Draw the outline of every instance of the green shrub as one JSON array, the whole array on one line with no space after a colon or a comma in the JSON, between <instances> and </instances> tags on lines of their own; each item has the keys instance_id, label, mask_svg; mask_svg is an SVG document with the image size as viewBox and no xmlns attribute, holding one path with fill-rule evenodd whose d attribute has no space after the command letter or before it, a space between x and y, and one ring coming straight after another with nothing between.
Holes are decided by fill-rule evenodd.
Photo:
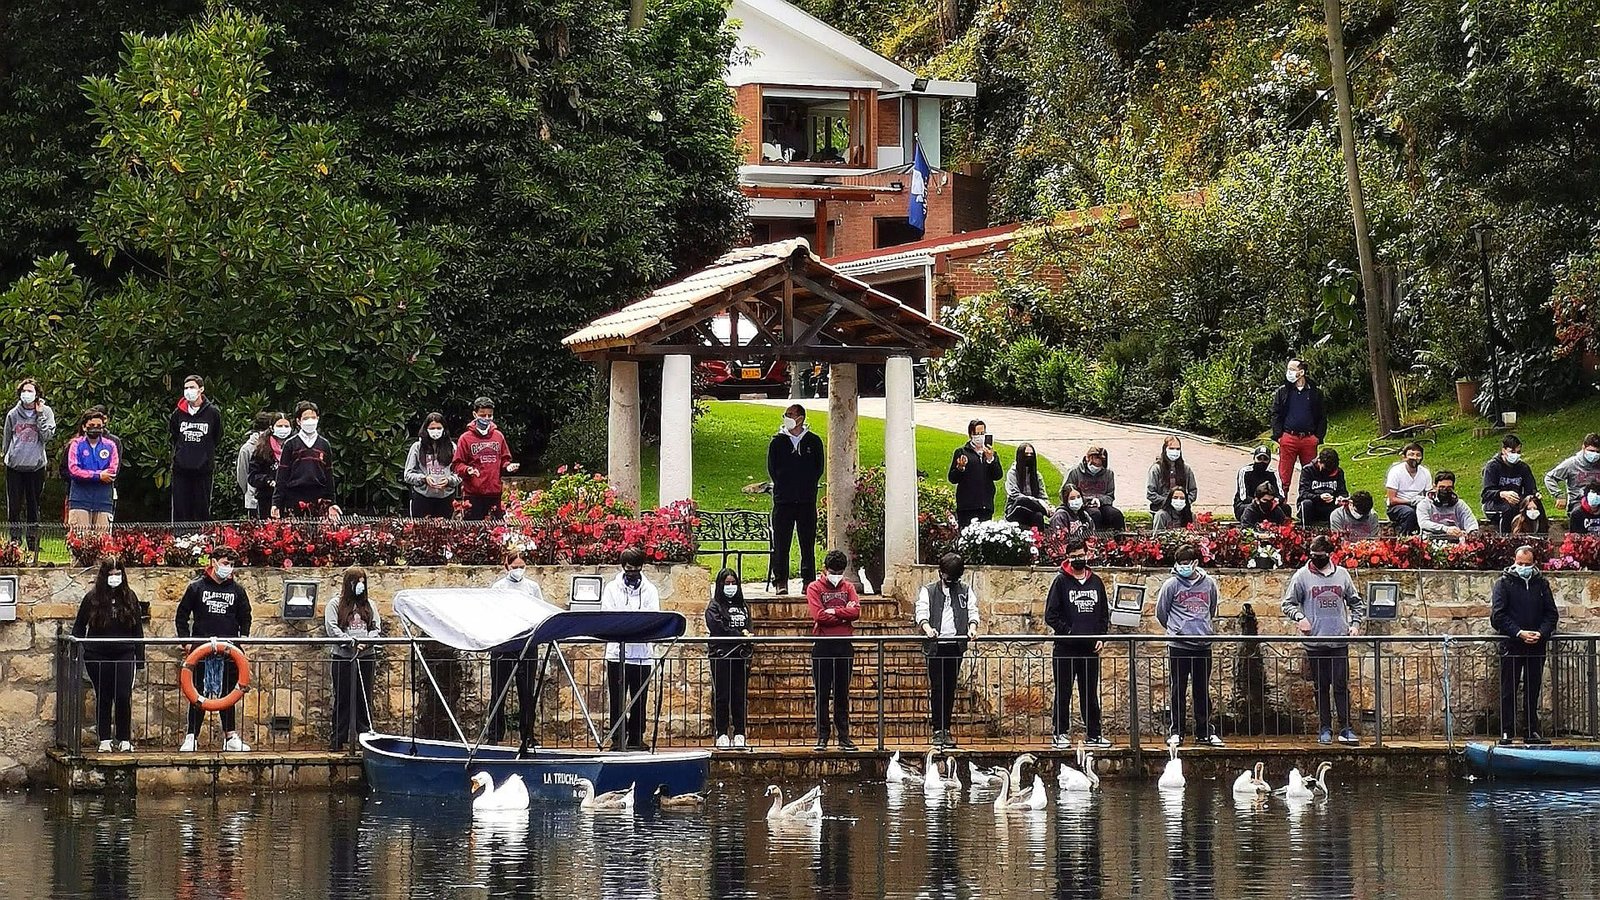
<instances>
[{"instance_id":1,"label":"green shrub","mask_svg":"<svg viewBox=\"0 0 1600 900\"><path fill-rule=\"evenodd\" d=\"M1000 292L969 297L948 314L944 323L965 337L955 348L932 362L930 370L934 383L934 393L956 401L996 399L991 381L1009 345L1021 331L1016 313Z\"/></svg>"},{"instance_id":2,"label":"green shrub","mask_svg":"<svg viewBox=\"0 0 1600 900\"><path fill-rule=\"evenodd\" d=\"M1086 392L1087 405L1086 412L1099 415L1113 415L1121 408L1126 380L1122 366L1114 361L1102 360L1092 366Z\"/></svg>"},{"instance_id":3,"label":"green shrub","mask_svg":"<svg viewBox=\"0 0 1600 900\"><path fill-rule=\"evenodd\" d=\"M541 458L542 467L548 471L554 471L562 466L579 466L591 472L606 472L608 465L608 429L607 406L591 396L571 410L552 435Z\"/></svg>"},{"instance_id":4,"label":"green shrub","mask_svg":"<svg viewBox=\"0 0 1600 900\"><path fill-rule=\"evenodd\" d=\"M1029 335L1019 339L1010 345L1000 359L999 365L989 373L992 381L990 387L992 395L1008 402L1023 405L1040 405L1044 400L1039 388L1039 374L1050 352L1039 338Z\"/></svg>"},{"instance_id":5,"label":"green shrub","mask_svg":"<svg viewBox=\"0 0 1600 900\"><path fill-rule=\"evenodd\" d=\"M1091 363L1081 352L1065 348L1056 348L1049 353L1040 365L1037 380L1037 389L1043 403L1056 410L1072 413L1095 412L1097 404L1091 395L1092 383L1092 372Z\"/></svg>"}]
</instances>

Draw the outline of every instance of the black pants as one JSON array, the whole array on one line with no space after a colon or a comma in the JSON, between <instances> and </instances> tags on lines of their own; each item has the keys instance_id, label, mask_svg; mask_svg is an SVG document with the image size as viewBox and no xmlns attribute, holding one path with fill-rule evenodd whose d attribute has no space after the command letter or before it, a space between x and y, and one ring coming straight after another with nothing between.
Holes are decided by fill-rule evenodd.
<instances>
[{"instance_id":1,"label":"black pants","mask_svg":"<svg viewBox=\"0 0 1600 900\"><path fill-rule=\"evenodd\" d=\"M493 704L514 676L519 716L519 734L524 745L529 746L533 743L534 679L537 668L537 647L528 647L527 657L519 664L518 653L490 654L491 693L488 701ZM489 722L488 739L492 744L502 741L505 730L505 714L510 704L509 695L493 711Z\"/></svg>"},{"instance_id":2,"label":"black pants","mask_svg":"<svg viewBox=\"0 0 1600 900\"><path fill-rule=\"evenodd\" d=\"M615 728L624 718L624 706L629 696L638 693L632 705L627 707L625 726L612 733L612 750L639 749L644 748L644 731L648 693L647 684L651 669L650 665L645 665L608 661L606 665L611 728Z\"/></svg>"},{"instance_id":3,"label":"black pants","mask_svg":"<svg viewBox=\"0 0 1600 900\"><path fill-rule=\"evenodd\" d=\"M1348 647L1307 647L1307 654L1312 670L1317 709L1320 729L1329 730L1332 726L1332 706L1337 708L1339 728L1343 730L1352 727L1349 712L1349 668Z\"/></svg>"},{"instance_id":4,"label":"black pants","mask_svg":"<svg viewBox=\"0 0 1600 900\"><path fill-rule=\"evenodd\" d=\"M199 705L193 704L189 707L187 734L198 735L206 713ZM222 686L224 694L231 691L238 681L238 669L230 659L225 659ZM236 730L236 705L220 711L219 715L224 732L232 732ZM198 687L202 682L202 672L204 665L203 661L196 669L194 676ZM197 636L197 640L204 639Z\"/></svg>"},{"instance_id":5,"label":"black pants","mask_svg":"<svg viewBox=\"0 0 1600 900\"><path fill-rule=\"evenodd\" d=\"M995 510L992 505L987 507L975 508L958 508L955 513L959 527L964 528L975 519L981 522L992 521Z\"/></svg>"},{"instance_id":6,"label":"black pants","mask_svg":"<svg viewBox=\"0 0 1600 900\"><path fill-rule=\"evenodd\" d=\"M800 573L803 586L807 586L817 579L816 562L816 543L817 509L815 503L774 503L772 519L773 539L771 554L771 575L773 583L778 590L787 591L789 553L791 537L798 531L800 550Z\"/></svg>"},{"instance_id":7,"label":"black pants","mask_svg":"<svg viewBox=\"0 0 1600 900\"><path fill-rule=\"evenodd\" d=\"M847 740L850 732L849 715L849 688L853 667L853 646L847 642L815 642L812 652L812 662L814 682L816 726L819 742L824 742L830 738L830 704L832 732L841 741Z\"/></svg>"},{"instance_id":8,"label":"black pants","mask_svg":"<svg viewBox=\"0 0 1600 900\"><path fill-rule=\"evenodd\" d=\"M750 659L741 655L724 658L714 658L710 661L712 681L714 736L721 736L727 734L741 735L745 733L747 721L747 694L750 665Z\"/></svg>"},{"instance_id":9,"label":"black pants","mask_svg":"<svg viewBox=\"0 0 1600 900\"><path fill-rule=\"evenodd\" d=\"M28 549L35 552L39 550L39 539L40 504L45 474L44 470L26 471L7 467L6 472L8 518L11 525L10 540L21 545L25 538ZM19 523L27 522L26 536Z\"/></svg>"},{"instance_id":10,"label":"black pants","mask_svg":"<svg viewBox=\"0 0 1600 900\"><path fill-rule=\"evenodd\" d=\"M929 682L930 714L933 732L949 731L958 684L959 672L966 648L966 641L942 641L933 643L926 658Z\"/></svg>"},{"instance_id":11,"label":"black pants","mask_svg":"<svg viewBox=\"0 0 1600 900\"><path fill-rule=\"evenodd\" d=\"M453 499L449 497L441 498L431 498L412 492L410 496L410 516L414 518L422 518L431 517L449 519L454 517Z\"/></svg>"},{"instance_id":12,"label":"black pants","mask_svg":"<svg viewBox=\"0 0 1600 900\"><path fill-rule=\"evenodd\" d=\"M1094 740L1101 736L1101 710L1099 694L1100 657L1091 650L1078 655L1053 657L1052 665L1055 684L1053 718L1054 735L1068 735L1071 730L1071 708L1073 692L1076 687L1088 740Z\"/></svg>"},{"instance_id":13,"label":"black pants","mask_svg":"<svg viewBox=\"0 0 1600 900\"><path fill-rule=\"evenodd\" d=\"M1492 525L1498 533L1509 533L1514 519L1520 512L1519 507L1518 508L1504 509L1485 510L1485 522Z\"/></svg>"},{"instance_id":14,"label":"black pants","mask_svg":"<svg viewBox=\"0 0 1600 900\"><path fill-rule=\"evenodd\" d=\"M1173 646L1169 648L1169 678L1171 689L1170 702L1171 714L1170 733L1183 737L1186 705L1191 685L1192 690L1195 736L1203 741L1213 734L1210 723L1211 707L1209 693L1209 683L1212 667L1212 648L1194 649Z\"/></svg>"},{"instance_id":15,"label":"black pants","mask_svg":"<svg viewBox=\"0 0 1600 900\"><path fill-rule=\"evenodd\" d=\"M107 659L86 658L84 663L95 693L97 734L100 740L131 741L131 699L136 667L135 656Z\"/></svg>"},{"instance_id":16,"label":"black pants","mask_svg":"<svg viewBox=\"0 0 1600 900\"><path fill-rule=\"evenodd\" d=\"M1500 661L1500 713L1502 733L1509 735L1521 734L1525 739L1538 732L1538 708L1545 657L1544 653L1532 654L1501 654ZM1523 690L1523 700L1520 732L1516 727L1516 695L1519 681Z\"/></svg>"},{"instance_id":17,"label":"black pants","mask_svg":"<svg viewBox=\"0 0 1600 900\"><path fill-rule=\"evenodd\" d=\"M1387 507L1387 517L1394 526L1396 534L1403 535L1416 535L1419 531L1419 527L1415 507L1411 505L1400 504Z\"/></svg>"},{"instance_id":18,"label":"black pants","mask_svg":"<svg viewBox=\"0 0 1600 900\"><path fill-rule=\"evenodd\" d=\"M497 520L502 518L501 499L500 495L469 495L465 498L468 503L468 508L465 512L463 518L467 521Z\"/></svg>"},{"instance_id":19,"label":"black pants","mask_svg":"<svg viewBox=\"0 0 1600 900\"><path fill-rule=\"evenodd\" d=\"M357 657L351 658L335 657L333 661L332 698L333 716L331 742L333 749L342 749L346 741L351 739L350 732L353 718L359 732L371 730L369 699L375 677L376 659L372 657Z\"/></svg>"},{"instance_id":20,"label":"black pants","mask_svg":"<svg viewBox=\"0 0 1600 900\"><path fill-rule=\"evenodd\" d=\"M210 522L210 504L213 476L212 469L192 470L173 469L172 474L171 496L171 518L173 522Z\"/></svg>"},{"instance_id":21,"label":"black pants","mask_svg":"<svg viewBox=\"0 0 1600 900\"><path fill-rule=\"evenodd\" d=\"M1096 531L1110 531L1115 532L1124 530L1126 524L1123 512L1119 509L1113 506L1103 504L1099 507L1087 506L1086 509L1091 519L1095 523Z\"/></svg>"},{"instance_id":22,"label":"black pants","mask_svg":"<svg viewBox=\"0 0 1600 900\"><path fill-rule=\"evenodd\" d=\"M1024 528L1044 528L1047 523L1047 519L1042 511L1023 505L1016 508L1006 514L1005 519Z\"/></svg>"}]
</instances>

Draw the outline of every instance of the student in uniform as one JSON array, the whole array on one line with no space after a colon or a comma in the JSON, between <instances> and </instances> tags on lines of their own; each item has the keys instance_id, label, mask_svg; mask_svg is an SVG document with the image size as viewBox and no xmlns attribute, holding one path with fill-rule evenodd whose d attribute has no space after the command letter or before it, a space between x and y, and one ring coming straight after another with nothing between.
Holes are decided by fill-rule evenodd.
<instances>
[{"instance_id":1,"label":"student in uniform","mask_svg":"<svg viewBox=\"0 0 1600 900\"><path fill-rule=\"evenodd\" d=\"M1074 686L1078 692L1080 709L1084 720L1088 746L1099 750L1112 745L1103 737L1099 691L1101 642L1081 638L1054 641L1052 651L1052 672L1054 681L1053 730L1052 747L1067 750L1071 744L1071 704ZM1081 539L1068 543L1066 558L1051 584L1046 598L1044 616L1046 624L1057 637L1076 635L1099 635L1108 633L1110 622L1109 600L1103 580L1089 568L1086 544Z\"/></svg>"},{"instance_id":2,"label":"student in uniform","mask_svg":"<svg viewBox=\"0 0 1600 900\"><path fill-rule=\"evenodd\" d=\"M238 557L236 552L224 545L211 550L209 564L202 575L189 584L177 607L175 623L175 636L195 639L196 643L213 637L224 639L247 636L251 625L251 609L247 592L233 577ZM219 653L205 658L197 675L203 696L220 696L230 691L239 677L233 661ZM224 751L247 752L251 748L242 741L236 729L237 706L220 711L219 715L225 736ZM197 737L206 714L197 703L189 708L187 730L180 752L194 752L197 748Z\"/></svg>"},{"instance_id":3,"label":"student in uniform","mask_svg":"<svg viewBox=\"0 0 1600 900\"><path fill-rule=\"evenodd\" d=\"M970 641L976 634L980 620L977 594L973 586L963 582L964 561L958 553L947 553L939 559L939 581L922 586L913 612L917 626L927 640L924 647L929 681L930 713L933 747L947 749L956 747L951 731L951 721L961 664Z\"/></svg>"}]
</instances>

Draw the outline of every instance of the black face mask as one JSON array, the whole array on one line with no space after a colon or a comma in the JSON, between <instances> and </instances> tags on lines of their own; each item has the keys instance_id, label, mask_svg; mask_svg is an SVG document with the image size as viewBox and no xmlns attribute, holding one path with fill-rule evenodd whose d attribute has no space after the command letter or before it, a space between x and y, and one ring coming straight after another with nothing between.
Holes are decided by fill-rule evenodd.
<instances>
[{"instance_id":1,"label":"black face mask","mask_svg":"<svg viewBox=\"0 0 1600 900\"><path fill-rule=\"evenodd\" d=\"M626 586L630 588L638 588L642 582L642 572L638 571L624 571L623 576L623 581Z\"/></svg>"},{"instance_id":2,"label":"black face mask","mask_svg":"<svg viewBox=\"0 0 1600 900\"><path fill-rule=\"evenodd\" d=\"M1456 500L1456 496L1454 492L1450 490L1438 490L1436 493L1436 498L1439 505L1444 506L1450 506L1455 504Z\"/></svg>"},{"instance_id":3,"label":"black face mask","mask_svg":"<svg viewBox=\"0 0 1600 900\"><path fill-rule=\"evenodd\" d=\"M1088 567L1088 562L1086 558L1076 557L1068 560L1069 567L1072 571L1079 572L1085 571Z\"/></svg>"},{"instance_id":4,"label":"black face mask","mask_svg":"<svg viewBox=\"0 0 1600 900\"><path fill-rule=\"evenodd\" d=\"M1318 569L1326 568L1329 564L1331 558L1330 554L1322 553L1312 553L1309 558L1312 565Z\"/></svg>"},{"instance_id":5,"label":"black face mask","mask_svg":"<svg viewBox=\"0 0 1600 900\"><path fill-rule=\"evenodd\" d=\"M954 586L959 584L964 574L964 568L956 568L956 569L942 573L943 577L947 584Z\"/></svg>"}]
</instances>

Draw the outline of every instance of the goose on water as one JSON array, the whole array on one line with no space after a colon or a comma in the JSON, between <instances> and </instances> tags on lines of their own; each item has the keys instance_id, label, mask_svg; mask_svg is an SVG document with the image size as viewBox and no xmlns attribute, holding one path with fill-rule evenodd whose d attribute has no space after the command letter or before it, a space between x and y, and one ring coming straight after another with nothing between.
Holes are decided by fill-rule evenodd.
<instances>
[{"instance_id":1,"label":"goose on water","mask_svg":"<svg viewBox=\"0 0 1600 900\"><path fill-rule=\"evenodd\" d=\"M925 794L938 794L950 788L941 762L936 757L939 752L937 749L929 749L924 761L924 776L922 782ZM959 781L956 781L955 787L959 788Z\"/></svg>"},{"instance_id":2,"label":"goose on water","mask_svg":"<svg viewBox=\"0 0 1600 900\"><path fill-rule=\"evenodd\" d=\"M900 753L896 751L891 754L886 771L886 784L922 785L924 778L923 773L909 764L905 764L900 761Z\"/></svg>"},{"instance_id":3,"label":"goose on water","mask_svg":"<svg viewBox=\"0 0 1600 900\"><path fill-rule=\"evenodd\" d=\"M1011 794L1011 781L1008 772L993 803L993 808L998 816L1008 812L1045 809L1048 801L1036 774L1034 788L1027 789L1015 795Z\"/></svg>"},{"instance_id":4,"label":"goose on water","mask_svg":"<svg viewBox=\"0 0 1600 900\"><path fill-rule=\"evenodd\" d=\"M773 800L766 817L770 821L819 821L822 815L821 802L822 790L820 784L791 802L785 803L782 789L775 785L769 785L765 792L765 796L771 796Z\"/></svg>"},{"instance_id":5,"label":"goose on water","mask_svg":"<svg viewBox=\"0 0 1600 900\"><path fill-rule=\"evenodd\" d=\"M1073 793L1088 794L1099 788L1099 778L1094 769L1094 759L1092 753L1085 753L1080 760L1081 770L1074 769L1062 762L1058 776L1059 790L1063 793Z\"/></svg>"},{"instance_id":6,"label":"goose on water","mask_svg":"<svg viewBox=\"0 0 1600 900\"><path fill-rule=\"evenodd\" d=\"M673 795L666 794L666 785L658 785L655 794L658 808L672 810L700 809L705 804L705 795L701 793L688 793Z\"/></svg>"},{"instance_id":7,"label":"goose on water","mask_svg":"<svg viewBox=\"0 0 1600 900\"><path fill-rule=\"evenodd\" d=\"M474 812L490 812L514 810L526 810L529 806L529 794L525 784L518 774L509 775L498 788L494 785L492 777L488 772L480 771L471 778L470 790L474 795L472 805Z\"/></svg>"},{"instance_id":8,"label":"goose on water","mask_svg":"<svg viewBox=\"0 0 1600 900\"><path fill-rule=\"evenodd\" d=\"M1233 784L1233 793L1237 796L1241 795L1256 796L1271 793L1271 786L1263 779L1264 763L1257 762L1253 769L1244 770Z\"/></svg>"},{"instance_id":9,"label":"goose on water","mask_svg":"<svg viewBox=\"0 0 1600 900\"><path fill-rule=\"evenodd\" d=\"M1158 782L1159 790L1180 790L1185 787L1186 781L1178 755L1178 749L1176 745L1169 745L1169 759L1166 764Z\"/></svg>"},{"instance_id":10,"label":"goose on water","mask_svg":"<svg viewBox=\"0 0 1600 900\"><path fill-rule=\"evenodd\" d=\"M578 778L578 785L583 790L579 809L591 811L632 811L634 807L634 785L630 784L627 788L603 793L596 794L593 783L587 778Z\"/></svg>"}]
</instances>

